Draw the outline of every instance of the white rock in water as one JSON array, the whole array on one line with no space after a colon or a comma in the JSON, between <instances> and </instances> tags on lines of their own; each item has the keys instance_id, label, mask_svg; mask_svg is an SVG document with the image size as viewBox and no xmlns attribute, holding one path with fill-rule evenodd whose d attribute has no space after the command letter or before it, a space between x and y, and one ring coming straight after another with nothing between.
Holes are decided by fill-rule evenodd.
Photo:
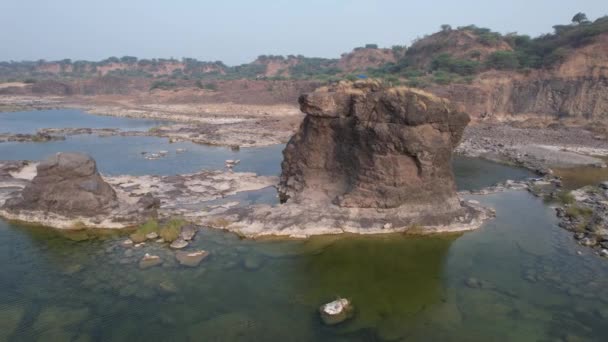
<instances>
[{"instance_id":1,"label":"white rock in water","mask_svg":"<svg viewBox=\"0 0 608 342\"><path fill-rule=\"evenodd\" d=\"M176 153L178 153L178 154L186 152L186 149L182 148L178 148L177 150L176 148Z\"/></svg>"},{"instance_id":2,"label":"white rock in water","mask_svg":"<svg viewBox=\"0 0 608 342\"><path fill-rule=\"evenodd\" d=\"M329 303L322 305L320 308L321 317L325 324L329 325L333 325L338 324L352 317L353 313L353 307L348 299L342 298L338 298L338 299Z\"/></svg>"},{"instance_id":3,"label":"white rock in water","mask_svg":"<svg viewBox=\"0 0 608 342\"><path fill-rule=\"evenodd\" d=\"M602 249L600 252L600 256L604 257L608 257L608 249Z\"/></svg>"},{"instance_id":4,"label":"white rock in water","mask_svg":"<svg viewBox=\"0 0 608 342\"><path fill-rule=\"evenodd\" d=\"M190 252L177 251L175 255L180 264L185 266L194 267L198 266L204 258L205 259L209 254L209 252L201 250L198 251Z\"/></svg>"},{"instance_id":5,"label":"white rock in water","mask_svg":"<svg viewBox=\"0 0 608 342\"><path fill-rule=\"evenodd\" d=\"M226 167L233 167L239 164L240 162L240 160L226 160L225 163Z\"/></svg>"},{"instance_id":6,"label":"white rock in water","mask_svg":"<svg viewBox=\"0 0 608 342\"><path fill-rule=\"evenodd\" d=\"M131 239L127 239L121 243L123 247L132 247L134 243L133 242Z\"/></svg>"},{"instance_id":7,"label":"white rock in water","mask_svg":"<svg viewBox=\"0 0 608 342\"><path fill-rule=\"evenodd\" d=\"M339 299L332 302L323 305L322 309L324 313L331 315L336 315L342 312L347 305L349 305L349 303L347 299Z\"/></svg>"},{"instance_id":8,"label":"white rock in water","mask_svg":"<svg viewBox=\"0 0 608 342\"><path fill-rule=\"evenodd\" d=\"M139 265L140 269L145 269L159 265L163 262L162 261L160 257L155 255L151 255L147 253L146 253L142 259L140 260Z\"/></svg>"}]
</instances>

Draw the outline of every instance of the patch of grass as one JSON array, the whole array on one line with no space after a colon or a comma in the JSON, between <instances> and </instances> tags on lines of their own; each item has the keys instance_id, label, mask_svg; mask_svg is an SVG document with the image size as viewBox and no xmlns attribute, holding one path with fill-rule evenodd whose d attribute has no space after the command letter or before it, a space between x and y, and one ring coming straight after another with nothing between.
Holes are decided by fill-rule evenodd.
<instances>
[{"instance_id":1,"label":"patch of grass","mask_svg":"<svg viewBox=\"0 0 608 342\"><path fill-rule=\"evenodd\" d=\"M567 191L561 191L556 196L559 202L563 204L573 204L575 201L575 199L571 192Z\"/></svg>"},{"instance_id":2,"label":"patch of grass","mask_svg":"<svg viewBox=\"0 0 608 342\"><path fill-rule=\"evenodd\" d=\"M178 218L173 218L160 228L159 232L159 236L168 242L172 242L176 240L179 236L181 231L181 227L188 223L184 219Z\"/></svg>"},{"instance_id":3,"label":"patch of grass","mask_svg":"<svg viewBox=\"0 0 608 342\"><path fill-rule=\"evenodd\" d=\"M177 85L175 82L167 81L163 81L165 80L161 81L158 81L154 82L150 88L150 91L157 89L168 90L172 89L178 86Z\"/></svg>"},{"instance_id":4,"label":"patch of grass","mask_svg":"<svg viewBox=\"0 0 608 342\"><path fill-rule=\"evenodd\" d=\"M153 232L159 232L159 226L157 221L155 220L150 220L145 223L139 226L135 232L134 232L130 235L130 239L135 243L140 243L145 241L146 239L146 235Z\"/></svg>"},{"instance_id":5,"label":"patch of grass","mask_svg":"<svg viewBox=\"0 0 608 342\"><path fill-rule=\"evenodd\" d=\"M573 218L586 218L590 217L593 213L592 209L575 205L573 205L566 208L566 215Z\"/></svg>"}]
</instances>

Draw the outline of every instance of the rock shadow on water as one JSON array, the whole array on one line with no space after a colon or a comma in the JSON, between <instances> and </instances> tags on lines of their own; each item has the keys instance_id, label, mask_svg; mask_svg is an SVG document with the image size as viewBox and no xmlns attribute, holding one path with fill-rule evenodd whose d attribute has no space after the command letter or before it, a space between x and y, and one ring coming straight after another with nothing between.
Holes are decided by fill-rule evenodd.
<instances>
[{"instance_id":1,"label":"rock shadow on water","mask_svg":"<svg viewBox=\"0 0 608 342\"><path fill-rule=\"evenodd\" d=\"M445 260L451 245L461 234L420 237L406 237L396 234L391 236L365 237L351 236L334 241L320 252L300 256L290 279L294 297L299 299L313 312L318 305L343 297L351 300L356 309L354 318L335 327L328 328L324 327L319 328L325 333L342 335L357 332L372 331L382 339L397 339L403 337L414 322L416 314L428 307L441 302L445 295L442 278ZM326 237L312 237L310 241L321 240ZM321 322L317 318L316 325L321 326Z\"/></svg>"}]
</instances>

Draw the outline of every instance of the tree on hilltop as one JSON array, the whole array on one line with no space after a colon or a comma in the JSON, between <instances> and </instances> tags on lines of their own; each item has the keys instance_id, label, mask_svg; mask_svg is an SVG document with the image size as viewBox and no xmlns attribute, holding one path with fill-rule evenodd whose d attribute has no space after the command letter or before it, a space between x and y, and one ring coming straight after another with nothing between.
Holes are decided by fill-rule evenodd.
<instances>
[{"instance_id":1,"label":"tree on hilltop","mask_svg":"<svg viewBox=\"0 0 608 342\"><path fill-rule=\"evenodd\" d=\"M576 14L575 14L572 19L572 22L577 24L579 25L584 23L588 23L589 21L585 13L580 12Z\"/></svg>"}]
</instances>

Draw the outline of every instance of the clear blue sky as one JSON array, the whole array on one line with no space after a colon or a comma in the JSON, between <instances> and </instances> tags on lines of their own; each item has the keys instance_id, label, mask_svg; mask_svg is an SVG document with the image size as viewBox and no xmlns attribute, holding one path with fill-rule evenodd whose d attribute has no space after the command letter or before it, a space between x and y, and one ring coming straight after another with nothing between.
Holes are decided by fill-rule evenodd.
<instances>
[{"instance_id":1,"label":"clear blue sky","mask_svg":"<svg viewBox=\"0 0 608 342\"><path fill-rule=\"evenodd\" d=\"M608 0L579 0L575 1L529 0L474 1L420 0L416 1L392 0L305 0L301 1L263 0L165 0L0 0L0 60L55 60L64 58L98 60L111 56L133 55L142 58L194 57L203 60L220 60L232 65L248 62L261 54L299 54L310 56L337 58L342 53L367 43L376 43L381 46L408 45L413 39L438 31L440 24L450 24L454 27L471 24L490 28L503 33L515 31L532 35L550 32L553 25L567 23L577 11L585 12L591 20L608 13Z\"/></svg>"}]
</instances>

